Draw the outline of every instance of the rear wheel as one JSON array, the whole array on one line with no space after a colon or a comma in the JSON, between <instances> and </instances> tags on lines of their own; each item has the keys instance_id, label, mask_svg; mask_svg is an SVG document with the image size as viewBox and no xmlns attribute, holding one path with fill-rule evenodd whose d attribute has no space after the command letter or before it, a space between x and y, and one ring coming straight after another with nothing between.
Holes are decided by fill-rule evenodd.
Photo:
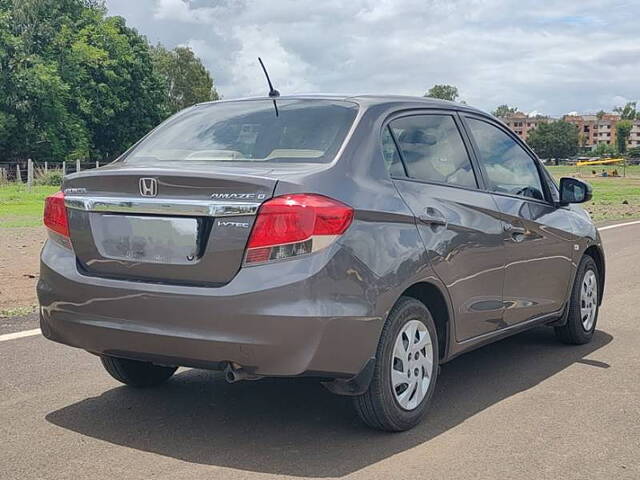
<instances>
[{"instance_id":1,"label":"rear wheel","mask_svg":"<svg viewBox=\"0 0 640 480\"><path fill-rule=\"evenodd\" d=\"M382 332L377 352L374 375L368 390L362 395L355 398L355 407L362 420L368 425L374 428L389 431L405 431L417 425L425 414L435 386L438 370L438 344L435 325L427 307L416 299L402 296L392 310Z\"/></svg>"},{"instance_id":2,"label":"rear wheel","mask_svg":"<svg viewBox=\"0 0 640 480\"><path fill-rule=\"evenodd\" d=\"M589 343L593 336L596 326L599 308L598 271L594 259L589 256L584 256L579 265L569 303L569 310L566 324L555 328L556 335L564 343L577 345Z\"/></svg>"},{"instance_id":3,"label":"rear wheel","mask_svg":"<svg viewBox=\"0 0 640 480\"><path fill-rule=\"evenodd\" d=\"M120 358L107 356L102 356L101 359L103 365L107 372L115 379L129 386L142 388L155 386L161 384L171 377L178 367L168 367L156 365L151 363Z\"/></svg>"}]
</instances>

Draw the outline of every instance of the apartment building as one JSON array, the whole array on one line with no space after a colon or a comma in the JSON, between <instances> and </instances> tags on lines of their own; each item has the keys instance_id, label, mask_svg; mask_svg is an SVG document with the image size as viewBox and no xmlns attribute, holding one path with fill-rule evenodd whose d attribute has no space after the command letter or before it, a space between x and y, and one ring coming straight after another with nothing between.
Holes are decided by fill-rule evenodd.
<instances>
[{"instance_id":1,"label":"apartment building","mask_svg":"<svg viewBox=\"0 0 640 480\"><path fill-rule=\"evenodd\" d=\"M635 120L627 143L629 148L636 147L640 147L640 120Z\"/></svg>"},{"instance_id":2,"label":"apartment building","mask_svg":"<svg viewBox=\"0 0 640 480\"><path fill-rule=\"evenodd\" d=\"M517 112L507 117L500 118L504 123L525 141L528 139L529 133L537 127L541 123L547 123L553 120L549 117L541 116L530 117L526 114L522 112Z\"/></svg>"},{"instance_id":3,"label":"apartment building","mask_svg":"<svg viewBox=\"0 0 640 480\"><path fill-rule=\"evenodd\" d=\"M564 117L565 121L576 124L580 130L581 136L582 146L590 147L594 147L599 144L616 145L616 124L620 120L620 116L616 114L605 114L599 118L595 115L568 115ZM640 147L640 120L635 120L629 137L627 143L628 148L636 147Z\"/></svg>"},{"instance_id":4,"label":"apartment building","mask_svg":"<svg viewBox=\"0 0 640 480\"><path fill-rule=\"evenodd\" d=\"M598 144L616 145L616 125L620 118L619 114L607 113L603 115L590 114L582 115L565 115L562 120L576 125L579 129L580 141L580 145L583 147L595 148ZM531 117L522 112L517 112L507 117L501 118L503 122L525 141L528 140L530 132L534 129L541 123L547 123L555 120L553 118L541 116ZM640 147L640 119L633 122L633 126L627 143L629 148L636 147Z\"/></svg>"},{"instance_id":5,"label":"apartment building","mask_svg":"<svg viewBox=\"0 0 640 480\"><path fill-rule=\"evenodd\" d=\"M620 120L620 116L616 114L605 114L601 116L595 115L564 115L563 120L574 124L578 127L580 135L581 146L588 147L594 147L599 144L615 145L616 139L616 123Z\"/></svg>"}]
</instances>

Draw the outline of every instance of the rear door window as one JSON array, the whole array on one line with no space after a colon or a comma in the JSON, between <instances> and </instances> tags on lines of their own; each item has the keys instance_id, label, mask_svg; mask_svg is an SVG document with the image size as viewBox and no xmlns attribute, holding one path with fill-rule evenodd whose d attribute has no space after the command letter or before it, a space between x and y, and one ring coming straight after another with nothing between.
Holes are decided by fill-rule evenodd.
<instances>
[{"instance_id":1,"label":"rear door window","mask_svg":"<svg viewBox=\"0 0 640 480\"><path fill-rule=\"evenodd\" d=\"M506 193L541 200L545 200L541 178L534 159L512 138L505 132L496 126L484 121L473 118L467 117L467 121L472 135L475 140L479 153L480 161L487 174L489 188L495 192Z\"/></svg>"},{"instance_id":2,"label":"rear door window","mask_svg":"<svg viewBox=\"0 0 640 480\"><path fill-rule=\"evenodd\" d=\"M388 126L383 130L382 139L382 147L385 164L391 176L398 177L405 176L404 168L394 140Z\"/></svg>"},{"instance_id":3,"label":"rear door window","mask_svg":"<svg viewBox=\"0 0 640 480\"><path fill-rule=\"evenodd\" d=\"M419 180L468 187L478 187L470 160L461 135L452 116L431 114L404 117L392 121L389 126L396 140L408 177Z\"/></svg>"}]
</instances>

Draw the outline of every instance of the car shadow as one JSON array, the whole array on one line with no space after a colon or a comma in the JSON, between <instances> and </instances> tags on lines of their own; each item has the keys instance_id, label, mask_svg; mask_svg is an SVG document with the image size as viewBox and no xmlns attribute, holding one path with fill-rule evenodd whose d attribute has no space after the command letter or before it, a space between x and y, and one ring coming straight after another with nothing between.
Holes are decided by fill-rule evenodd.
<instances>
[{"instance_id":1,"label":"car shadow","mask_svg":"<svg viewBox=\"0 0 640 480\"><path fill-rule=\"evenodd\" d=\"M349 398L332 395L313 379L267 379L227 384L220 373L186 369L162 386L148 391L118 387L50 413L45 417L49 422L75 432L119 445L199 464L214 465L264 473L318 477L340 477L430 440L502 400L532 387L578 361L594 368L607 368L608 364L584 358L611 342L612 336L597 330L591 344L581 346L566 346L557 342L550 328L541 328L526 332L459 357L443 366L431 408L423 423L411 431L399 434L388 434L368 429L357 418Z\"/></svg>"}]
</instances>

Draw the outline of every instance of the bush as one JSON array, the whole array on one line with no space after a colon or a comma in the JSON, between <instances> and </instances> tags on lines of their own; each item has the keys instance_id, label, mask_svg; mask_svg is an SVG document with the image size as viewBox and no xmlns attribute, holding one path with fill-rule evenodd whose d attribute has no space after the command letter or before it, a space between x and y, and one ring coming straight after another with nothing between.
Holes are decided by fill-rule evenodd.
<instances>
[{"instance_id":1,"label":"bush","mask_svg":"<svg viewBox=\"0 0 640 480\"><path fill-rule=\"evenodd\" d=\"M54 170L49 170L46 172L38 172L34 181L34 185L55 186L61 186L63 177L61 170L56 169Z\"/></svg>"}]
</instances>

